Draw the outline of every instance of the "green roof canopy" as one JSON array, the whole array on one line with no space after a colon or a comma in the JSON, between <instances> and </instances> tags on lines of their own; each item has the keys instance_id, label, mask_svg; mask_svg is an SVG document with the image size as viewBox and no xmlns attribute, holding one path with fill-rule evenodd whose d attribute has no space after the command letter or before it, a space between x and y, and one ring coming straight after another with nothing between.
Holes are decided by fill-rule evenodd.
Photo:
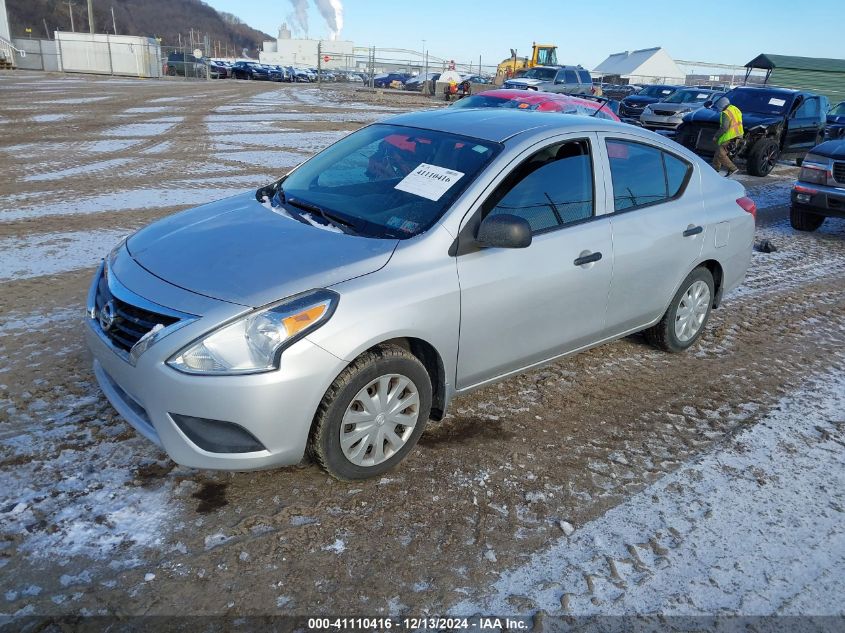
<instances>
[{"instance_id":1,"label":"green roof canopy","mask_svg":"<svg viewBox=\"0 0 845 633\"><path fill-rule=\"evenodd\" d=\"M845 59L816 58L770 54L760 54L744 66L749 69L765 69L770 70L779 69L783 69L845 73Z\"/></svg>"}]
</instances>

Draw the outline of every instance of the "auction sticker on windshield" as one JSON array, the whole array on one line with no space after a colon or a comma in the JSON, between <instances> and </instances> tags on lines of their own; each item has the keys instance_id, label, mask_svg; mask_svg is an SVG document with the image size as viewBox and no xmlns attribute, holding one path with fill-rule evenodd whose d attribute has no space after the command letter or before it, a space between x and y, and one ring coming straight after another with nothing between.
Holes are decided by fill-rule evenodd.
<instances>
[{"instance_id":1,"label":"auction sticker on windshield","mask_svg":"<svg viewBox=\"0 0 845 633\"><path fill-rule=\"evenodd\" d=\"M774 105L772 106L780 107L784 106L786 102L784 99L774 98L770 98L769 103L769 105Z\"/></svg>"},{"instance_id":2,"label":"auction sticker on windshield","mask_svg":"<svg viewBox=\"0 0 845 633\"><path fill-rule=\"evenodd\" d=\"M438 201L448 189L462 177L464 173L434 165L422 163L396 185L395 189L416 195L434 201Z\"/></svg>"}]
</instances>

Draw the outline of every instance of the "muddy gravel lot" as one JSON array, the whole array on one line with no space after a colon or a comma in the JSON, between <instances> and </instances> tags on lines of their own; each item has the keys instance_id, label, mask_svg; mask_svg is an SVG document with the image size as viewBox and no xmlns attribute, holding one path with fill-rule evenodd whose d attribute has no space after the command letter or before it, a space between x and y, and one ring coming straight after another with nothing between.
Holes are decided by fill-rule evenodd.
<instances>
[{"instance_id":1,"label":"muddy gravel lot","mask_svg":"<svg viewBox=\"0 0 845 633\"><path fill-rule=\"evenodd\" d=\"M624 557L596 552L564 559L558 580L544 576L543 599L520 584L499 581L552 546L560 548L652 487L701 460L754 443L737 438L762 426L789 399L811 398L845 368L845 222L828 221L816 234L798 234L789 227L786 205L797 168L783 163L769 178L739 177L759 206L758 238L771 240L778 252L755 253L745 284L714 313L700 345L684 355L664 355L636 335L457 399L447 419L428 428L417 449L401 467L380 479L353 484L335 482L313 464L257 473L202 472L177 466L118 417L97 388L81 333L85 293L95 265L117 240L149 222L184 208L262 186L326 145L367 123L431 104L418 97L364 94L350 89L240 82L141 81L12 72L0 74L0 435L0 615L101 614L108 615L427 614L484 604L495 585L495 609L515 614L603 612L640 584L624 577L626 568L638 578L683 567L681 518L630 537ZM797 420L818 415L831 449L817 449L841 472L842 412L829 408L802 413ZM737 460L734 476L767 485L752 461ZM834 501L827 512L842 525L845 508ZM688 499L706 514L708 498ZM842 394L842 381L828 399Z\"/></svg>"}]
</instances>

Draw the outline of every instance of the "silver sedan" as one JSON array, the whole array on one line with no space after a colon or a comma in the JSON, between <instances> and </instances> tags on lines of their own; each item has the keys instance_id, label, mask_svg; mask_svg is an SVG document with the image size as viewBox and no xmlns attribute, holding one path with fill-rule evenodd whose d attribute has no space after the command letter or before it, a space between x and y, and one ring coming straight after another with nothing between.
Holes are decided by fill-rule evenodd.
<instances>
[{"instance_id":1,"label":"silver sedan","mask_svg":"<svg viewBox=\"0 0 845 633\"><path fill-rule=\"evenodd\" d=\"M94 371L104 393L124 418L178 463L199 468L244 470L294 464L308 451L333 476L349 480L375 476L393 467L412 450L429 419L441 420L454 396L634 332L644 331L648 340L670 353L689 349L701 336L711 310L743 279L751 254L755 208L740 184L720 177L694 154L661 136L616 122L573 116L495 110L449 109L400 116L353 133L265 188L177 214L144 228L114 248L95 275L88 297L87 339L94 356Z\"/></svg>"}]
</instances>

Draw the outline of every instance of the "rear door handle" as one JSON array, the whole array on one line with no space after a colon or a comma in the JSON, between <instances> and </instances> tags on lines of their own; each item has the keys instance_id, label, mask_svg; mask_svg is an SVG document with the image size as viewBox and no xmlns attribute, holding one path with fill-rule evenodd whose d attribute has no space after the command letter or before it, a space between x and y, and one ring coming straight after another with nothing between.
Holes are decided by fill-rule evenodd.
<instances>
[{"instance_id":1,"label":"rear door handle","mask_svg":"<svg viewBox=\"0 0 845 633\"><path fill-rule=\"evenodd\" d=\"M683 232L683 236L686 237L693 236L702 233L704 229L702 226L696 226L694 227L689 227Z\"/></svg>"},{"instance_id":2,"label":"rear door handle","mask_svg":"<svg viewBox=\"0 0 845 633\"><path fill-rule=\"evenodd\" d=\"M574 265L578 266L582 266L591 263L596 262L602 259L602 252L596 252L587 255L581 256L574 260Z\"/></svg>"}]
</instances>

